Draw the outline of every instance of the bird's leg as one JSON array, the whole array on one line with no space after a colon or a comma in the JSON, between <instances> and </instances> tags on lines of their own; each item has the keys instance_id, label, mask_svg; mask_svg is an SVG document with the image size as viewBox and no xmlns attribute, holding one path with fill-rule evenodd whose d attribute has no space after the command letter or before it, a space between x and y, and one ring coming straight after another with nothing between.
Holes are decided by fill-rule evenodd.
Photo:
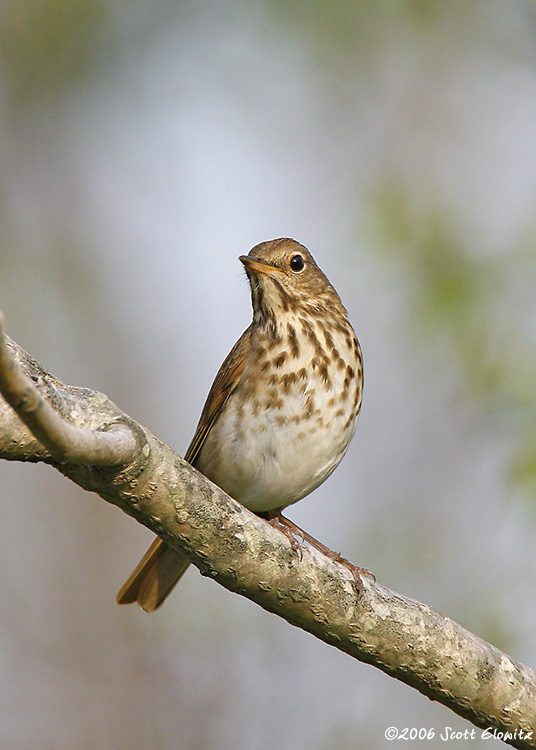
<instances>
[{"instance_id":1,"label":"bird's leg","mask_svg":"<svg viewBox=\"0 0 536 750\"><path fill-rule=\"evenodd\" d=\"M280 510L266 512L268 522L273 528L277 528L286 536L290 543L293 551L297 552L300 560L301 560L303 555L302 550L302 542L306 540L306 534L301 528L296 525L294 525L281 515ZM295 537L298 533L302 538L301 542ZM289 522L289 527L284 523Z\"/></svg>"},{"instance_id":2,"label":"bird's leg","mask_svg":"<svg viewBox=\"0 0 536 750\"><path fill-rule=\"evenodd\" d=\"M374 581L376 580L374 575L366 569L356 566L345 558L322 543L289 519L283 516L280 510L276 510L268 513L269 521L271 525L280 529L290 541L293 548L298 550L301 557L301 544L296 540L296 534L331 560L344 566L351 572L357 587L361 589L361 576L366 576Z\"/></svg>"}]
</instances>

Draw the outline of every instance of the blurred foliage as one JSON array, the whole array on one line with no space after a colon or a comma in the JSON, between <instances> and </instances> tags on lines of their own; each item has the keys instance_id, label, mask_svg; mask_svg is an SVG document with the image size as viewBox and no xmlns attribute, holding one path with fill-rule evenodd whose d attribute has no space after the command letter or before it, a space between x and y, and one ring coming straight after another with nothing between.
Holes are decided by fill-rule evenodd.
<instances>
[{"instance_id":1,"label":"blurred foliage","mask_svg":"<svg viewBox=\"0 0 536 750\"><path fill-rule=\"evenodd\" d=\"M23 106L36 96L52 96L61 91L68 82L74 80L83 73L88 65L94 65L98 54L99 33L111 5L105 0L25 0L19 3L15 1L6 3L1 12L0 41L0 65L12 104Z\"/></svg>"},{"instance_id":2,"label":"blurred foliage","mask_svg":"<svg viewBox=\"0 0 536 750\"><path fill-rule=\"evenodd\" d=\"M335 3L327 3L322 0L269 0L269 6L279 22L283 22L305 38L311 52L332 64L341 59L344 65L353 58L371 55L376 57L378 43L393 30L399 35L407 30L425 35L429 26L436 30L449 18L456 18L461 9L467 24L470 17L477 19L481 0L475 0L470 4L461 0L452 0L448 3L439 3L435 0L387 0L360 2L345 0Z\"/></svg>"},{"instance_id":3,"label":"blurred foliage","mask_svg":"<svg viewBox=\"0 0 536 750\"><path fill-rule=\"evenodd\" d=\"M511 478L519 488L536 497L536 442L534 426L536 422L536 345L529 332L533 309L511 310L517 290L511 288L511 276L528 280L536 278L536 257L531 249L534 244L532 234L498 253L486 253L481 256L467 245L465 228L439 204L416 205L408 188L394 179L378 191L371 201L370 222L374 246L402 271L400 279L409 284L408 306L413 330L420 333L434 353L434 361L444 363L454 361L461 370L468 394L487 413L501 419L516 435L514 455L511 460ZM523 317L527 322L526 330L521 328Z\"/></svg>"}]
</instances>

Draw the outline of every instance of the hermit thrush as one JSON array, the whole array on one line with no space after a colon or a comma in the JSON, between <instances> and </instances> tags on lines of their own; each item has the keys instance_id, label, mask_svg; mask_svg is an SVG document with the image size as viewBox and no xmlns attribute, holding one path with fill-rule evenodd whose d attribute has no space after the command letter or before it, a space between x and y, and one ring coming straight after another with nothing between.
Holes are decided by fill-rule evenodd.
<instances>
[{"instance_id":1,"label":"hermit thrush","mask_svg":"<svg viewBox=\"0 0 536 750\"><path fill-rule=\"evenodd\" d=\"M253 321L234 346L216 376L185 459L231 496L254 512L281 519L287 527L294 527L290 521L279 516L280 510L301 499L321 484L334 470L344 455L356 428L363 387L363 370L360 346L337 293L305 247L293 240L282 238L257 245L245 256L240 256L251 286ZM118 603L138 602L143 609L151 612L162 603L189 565L188 560L157 537L117 596ZM316 542L312 537L295 527L305 539Z\"/></svg>"}]
</instances>

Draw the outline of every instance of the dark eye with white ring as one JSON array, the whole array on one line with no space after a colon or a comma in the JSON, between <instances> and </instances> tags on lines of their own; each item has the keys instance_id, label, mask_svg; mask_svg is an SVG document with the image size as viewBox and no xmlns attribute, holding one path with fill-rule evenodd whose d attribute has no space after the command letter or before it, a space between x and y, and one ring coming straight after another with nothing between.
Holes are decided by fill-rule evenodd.
<instances>
[{"instance_id":1,"label":"dark eye with white ring","mask_svg":"<svg viewBox=\"0 0 536 750\"><path fill-rule=\"evenodd\" d=\"M291 258L290 263L290 267L292 271L296 273L300 273L304 269L305 265L304 259L300 254L296 254Z\"/></svg>"}]
</instances>

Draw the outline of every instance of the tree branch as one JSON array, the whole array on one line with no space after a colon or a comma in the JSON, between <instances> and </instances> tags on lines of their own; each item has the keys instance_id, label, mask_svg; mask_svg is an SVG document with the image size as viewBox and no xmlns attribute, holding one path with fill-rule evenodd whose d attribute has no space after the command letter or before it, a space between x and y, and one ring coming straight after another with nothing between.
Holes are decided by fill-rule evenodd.
<instances>
[{"instance_id":1,"label":"tree branch","mask_svg":"<svg viewBox=\"0 0 536 750\"><path fill-rule=\"evenodd\" d=\"M161 536L166 542L187 555L203 574L359 660L375 666L443 704L483 729L494 728L511 745L521 748L536 747L536 674L434 609L400 595L364 578L359 593L348 570L306 546L300 558L284 535L226 495L153 434L119 410L103 395L86 388L65 386L3 334L0 327L0 423L0 459L50 463L73 481L116 505Z\"/></svg>"},{"instance_id":2,"label":"tree branch","mask_svg":"<svg viewBox=\"0 0 536 750\"><path fill-rule=\"evenodd\" d=\"M40 394L39 390L22 373L16 364L6 338L3 334L3 315L0 311L0 392L37 439L47 448L52 456L60 462L76 464L80 463L104 466L112 466L125 465L133 461L139 449L135 434L127 425L118 423L106 425L107 432L98 432L71 424L56 411ZM54 404L65 415L66 401Z\"/></svg>"}]
</instances>

